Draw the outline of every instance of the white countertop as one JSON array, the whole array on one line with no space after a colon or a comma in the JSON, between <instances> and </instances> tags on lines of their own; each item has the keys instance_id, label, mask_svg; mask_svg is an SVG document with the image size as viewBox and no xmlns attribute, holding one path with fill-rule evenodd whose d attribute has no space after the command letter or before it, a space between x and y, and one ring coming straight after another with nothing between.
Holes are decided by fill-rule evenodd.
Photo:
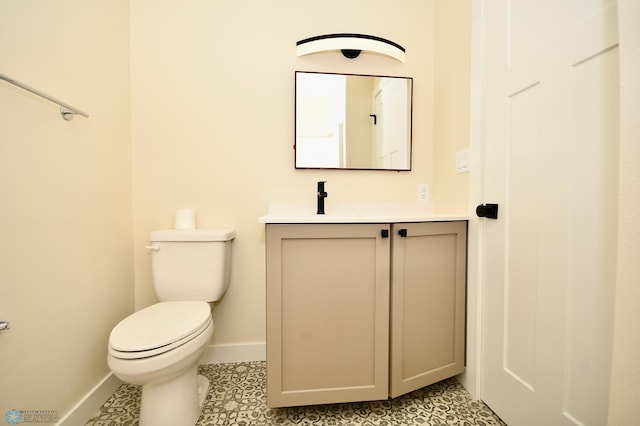
<instances>
[{"instance_id":1,"label":"white countertop","mask_svg":"<svg viewBox=\"0 0 640 426\"><path fill-rule=\"evenodd\" d=\"M379 223L446 221L468 220L468 216L452 214L439 214L433 213L431 204L408 203L325 203L325 215L317 215L315 204L305 203L270 202L267 214L259 218L260 223Z\"/></svg>"}]
</instances>

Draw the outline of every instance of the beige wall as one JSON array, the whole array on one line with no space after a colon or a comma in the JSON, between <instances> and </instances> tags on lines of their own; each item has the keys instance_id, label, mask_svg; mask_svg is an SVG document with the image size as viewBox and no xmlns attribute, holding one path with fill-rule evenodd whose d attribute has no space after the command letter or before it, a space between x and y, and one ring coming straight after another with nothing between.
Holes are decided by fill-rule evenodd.
<instances>
[{"instance_id":1,"label":"beige wall","mask_svg":"<svg viewBox=\"0 0 640 426\"><path fill-rule=\"evenodd\" d=\"M469 0L452 1L448 0L436 0L435 5L435 15L434 30L435 34L434 103L434 152L433 201L438 212L468 214L469 182L468 173L456 174L455 170L456 160L456 152L469 148L470 103L471 41L471 5Z\"/></svg>"},{"instance_id":2,"label":"beige wall","mask_svg":"<svg viewBox=\"0 0 640 426\"><path fill-rule=\"evenodd\" d=\"M61 99L88 112L91 118L76 117L68 122L61 119L57 107L0 80L0 319L11 321L11 330L0 333L0 419L9 409L28 410L56 410L61 417L107 374L106 345L109 331L118 320L133 310L133 287L129 85L128 2L123 0L94 2L63 0L52 2L23 0L0 3L0 72Z\"/></svg>"},{"instance_id":3,"label":"beige wall","mask_svg":"<svg viewBox=\"0 0 640 426\"><path fill-rule=\"evenodd\" d=\"M640 404L638 404L638 392L640 380L640 294L640 231L638 224L640 220L640 145L640 120L640 79L640 25L640 4L635 0L620 0L619 7L620 82L621 86L620 101L620 175L618 229L618 273L616 289L614 340L609 414L608 424L618 426L635 425L640 424Z\"/></svg>"},{"instance_id":4,"label":"beige wall","mask_svg":"<svg viewBox=\"0 0 640 426\"><path fill-rule=\"evenodd\" d=\"M175 208L190 207L197 211L199 227L232 227L238 232L234 246L231 285L223 300L214 308L214 344L265 342L265 287L264 230L257 218L266 213L268 201L315 201L316 181L327 180L327 212L333 203L351 201L417 201L417 184L432 182L433 10L432 1L406 0L394 3L366 0L309 2L296 0L212 2L192 1L187 8L182 2L142 0L131 3L132 91L132 111L136 309L155 302L150 273L149 255L144 249L150 230L172 227ZM294 102L294 70L414 76L413 167L412 172L324 171L295 170L293 162ZM296 58L295 41L314 35L343 31L376 34L405 46L408 56L405 63L369 53L351 61L334 52Z\"/></svg>"}]
</instances>

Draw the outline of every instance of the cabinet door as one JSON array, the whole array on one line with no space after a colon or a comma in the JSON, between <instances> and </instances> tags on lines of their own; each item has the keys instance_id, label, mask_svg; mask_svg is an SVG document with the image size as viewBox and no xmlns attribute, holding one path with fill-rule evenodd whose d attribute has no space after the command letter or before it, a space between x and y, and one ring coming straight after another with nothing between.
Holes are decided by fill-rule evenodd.
<instances>
[{"instance_id":1,"label":"cabinet door","mask_svg":"<svg viewBox=\"0 0 640 426\"><path fill-rule=\"evenodd\" d=\"M266 229L267 292L267 405L273 407L384 399L388 398L390 238L381 237L381 231L390 229L389 224L267 224Z\"/></svg>"},{"instance_id":2,"label":"cabinet door","mask_svg":"<svg viewBox=\"0 0 640 426\"><path fill-rule=\"evenodd\" d=\"M466 268L466 221L455 222L440 222L400 224L393 225L392 256L391 324L391 396L395 397L464 372L464 340Z\"/></svg>"}]
</instances>

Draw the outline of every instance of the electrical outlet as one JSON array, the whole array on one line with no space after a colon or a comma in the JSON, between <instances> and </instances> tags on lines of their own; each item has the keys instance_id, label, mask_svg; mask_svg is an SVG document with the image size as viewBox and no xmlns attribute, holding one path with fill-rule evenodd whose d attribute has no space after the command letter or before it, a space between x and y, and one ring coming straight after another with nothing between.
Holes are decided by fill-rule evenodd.
<instances>
[{"instance_id":1,"label":"electrical outlet","mask_svg":"<svg viewBox=\"0 0 640 426\"><path fill-rule=\"evenodd\" d=\"M429 201L429 184L418 184L418 202L421 203L428 203Z\"/></svg>"}]
</instances>

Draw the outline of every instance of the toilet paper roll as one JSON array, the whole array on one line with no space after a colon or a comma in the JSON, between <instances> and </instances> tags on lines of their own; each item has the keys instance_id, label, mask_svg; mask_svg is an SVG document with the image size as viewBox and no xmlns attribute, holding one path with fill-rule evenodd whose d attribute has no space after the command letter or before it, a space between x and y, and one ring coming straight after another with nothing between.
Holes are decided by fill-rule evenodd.
<instances>
[{"instance_id":1,"label":"toilet paper roll","mask_svg":"<svg viewBox=\"0 0 640 426\"><path fill-rule=\"evenodd\" d=\"M177 209L175 216L175 229L195 229L196 227L195 213L193 209Z\"/></svg>"}]
</instances>

